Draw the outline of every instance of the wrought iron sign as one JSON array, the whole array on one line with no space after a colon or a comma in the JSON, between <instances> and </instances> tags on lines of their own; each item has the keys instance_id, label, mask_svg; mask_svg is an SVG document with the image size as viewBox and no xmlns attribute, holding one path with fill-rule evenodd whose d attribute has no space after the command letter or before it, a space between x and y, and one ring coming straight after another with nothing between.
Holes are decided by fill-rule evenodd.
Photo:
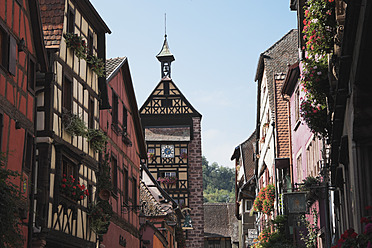
<instances>
[{"instance_id":1,"label":"wrought iron sign","mask_svg":"<svg viewBox=\"0 0 372 248\"><path fill-rule=\"evenodd\" d=\"M119 245L123 247L126 247L126 240L121 234L119 237Z\"/></svg>"}]
</instances>

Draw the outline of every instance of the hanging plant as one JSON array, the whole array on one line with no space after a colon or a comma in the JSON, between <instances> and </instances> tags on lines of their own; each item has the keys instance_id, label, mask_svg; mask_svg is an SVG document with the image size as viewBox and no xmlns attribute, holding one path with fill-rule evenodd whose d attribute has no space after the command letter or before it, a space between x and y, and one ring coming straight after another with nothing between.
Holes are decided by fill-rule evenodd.
<instances>
[{"instance_id":1,"label":"hanging plant","mask_svg":"<svg viewBox=\"0 0 372 248\"><path fill-rule=\"evenodd\" d=\"M88 142L90 142L91 148L95 151L102 151L105 147L106 142L108 138L107 137L105 133L99 129L88 129L87 136Z\"/></svg>"},{"instance_id":2,"label":"hanging plant","mask_svg":"<svg viewBox=\"0 0 372 248\"><path fill-rule=\"evenodd\" d=\"M71 48L74 52L75 55L80 59L86 59L87 49L86 41L80 36L76 34L72 33L67 33L63 34L63 36L65 39L65 41L67 48Z\"/></svg>"},{"instance_id":3,"label":"hanging plant","mask_svg":"<svg viewBox=\"0 0 372 248\"><path fill-rule=\"evenodd\" d=\"M87 133L87 129L84 121L77 115L69 113L64 113L62 117L62 119L65 129L65 131L71 135L85 137Z\"/></svg>"},{"instance_id":4,"label":"hanging plant","mask_svg":"<svg viewBox=\"0 0 372 248\"><path fill-rule=\"evenodd\" d=\"M104 77L105 75L105 64L103 60L103 59L96 57L98 56L92 55L88 55L87 58L87 62L90 66L90 67L98 76L99 77Z\"/></svg>"},{"instance_id":5,"label":"hanging plant","mask_svg":"<svg viewBox=\"0 0 372 248\"><path fill-rule=\"evenodd\" d=\"M302 33L304 34L303 38L305 42L307 51L309 55L323 55L330 52L333 48L333 40L335 29L335 21L334 12L335 5L334 0L307 0L306 4L304 7L304 18L303 22L304 26Z\"/></svg>"},{"instance_id":6,"label":"hanging plant","mask_svg":"<svg viewBox=\"0 0 372 248\"><path fill-rule=\"evenodd\" d=\"M327 60L325 56L317 56L318 59L308 58L303 61L303 68L301 76L301 83L303 87L303 91L305 92L305 98L301 98L300 112L303 119L312 132L320 135L324 137L328 136L330 130L330 126L328 121L327 112L327 96L329 91L328 78L328 64Z\"/></svg>"},{"instance_id":7,"label":"hanging plant","mask_svg":"<svg viewBox=\"0 0 372 248\"><path fill-rule=\"evenodd\" d=\"M315 177L309 176L304 179L302 184L299 189L302 191L306 191L308 192L306 197L307 199L307 203L309 207L313 205L317 200L321 199L323 191L322 191L320 178L319 177Z\"/></svg>"},{"instance_id":8,"label":"hanging plant","mask_svg":"<svg viewBox=\"0 0 372 248\"><path fill-rule=\"evenodd\" d=\"M98 201L97 203L90 206L88 214L89 224L90 227L92 231L96 233L97 235L101 236L107 233L110 224L110 220L112 216L113 212L112 207L108 201Z\"/></svg>"}]
</instances>

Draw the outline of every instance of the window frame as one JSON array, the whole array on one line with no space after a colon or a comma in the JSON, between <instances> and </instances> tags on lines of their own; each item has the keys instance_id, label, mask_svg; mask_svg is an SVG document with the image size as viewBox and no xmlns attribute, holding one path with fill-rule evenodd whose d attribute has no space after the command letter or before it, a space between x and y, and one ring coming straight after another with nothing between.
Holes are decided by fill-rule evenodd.
<instances>
[{"instance_id":1,"label":"window frame","mask_svg":"<svg viewBox=\"0 0 372 248\"><path fill-rule=\"evenodd\" d=\"M67 21L66 32L68 33L72 33L72 35L75 31L75 12L71 5L68 5L67 16Z\"/></svg>"},{"instance_id":2,"label":"window frame","mask_svg":"<svg viewBox=\"0 0 372 248\"><path fill-rule=\"evenodd\" d=\"M72 113L73 107L73 79L72 79L66 75L64 75L62 89L62 106L63 110L68 111L66 112Z\"/></svg>"},{"instance_id":3,"label":"window frame","mask_svg":"<svg viewBox=\"0 0 372 248\"><path fill-rule=\"evenodd\" d=\"M35 143L35 139L33 135L30 133L26 131L25 135L24 154L23 169L28 172L30 172L33 166L34 156Z\"/></svg>"},{"instance_id":4,"label":"window frame","mask_svg":"<svg viewBox=\"0 0 372 248\"><path fill-rule=\"evenodd\" d=\"M118 96L114 90L112 90L112 120L111 120L113 125L116 127L117 127L118 123L119 101L119 97Z\"/></svg>"},{"instance_id":5,"label":"window frame","mask_svg":"<svg viewBox=\"0 0 372 248\"><path fill-rule=\"evenodd\" d=\"M128 112L125 106L123 104L123 122L122 124L123 132L127 133L125 132L127 132L128 120Z\"/></svg>"},{"instance_id":6,"label":"window frame","mask_svg":"<svg viewBox=\"0 0 372 248\"><path fill-rule=\"evenodd\" d=\"M88 105L88 127L92 129L96 128L95 127L95 120L94 122L95 116L94 117L95 110L95 103L94 98L93 96L89 96Z\"/></svg>"},{"instance_id":7,"label":"window frame","mask_svg":"<svg viewBox=\"0 0 372 248\"><path fill-rule=\"evenodd\" d=\"M123 200L127 205L129 201L129 178L128 169L123 166L123 191L122 189L123 195Z\"/></svg>"},{"instance_id":8,"label":"window frame","mask_svg":"<svg viewBox=\"0 0 372 248\"><path fill-rule=\"evenodd\" d=\"M137 186L138 188L137 182L137 178L133 176L132 179L132 203L133 205L137 205L138 199L138 191Z\"/></svg>"},{"instance_id":9,"label":"window frame","mask_svg":"<svg viewBox=\"0 0 372 248\"><path fill-rule=\"evenodd\" d=\"M36 61L33 57L29 55L28 60L28 90L32 93L34 94L35 93L36 81Z\"/></svg>"},{"instance_id":10,"label":"window frame","mask_svg":"<svg viewBox=\"0 0 372 248\"><path fill-rule=\"evenodd\" d=\"M298 86L297 89L295 91L295 121L296 123L299 122L300 118L300 91Z\"/></svg>"},{"instance_id":11,"label":"window frame","mask_svg":"<svg viewBox=\"0 0 372 248\"><path fill-rule=\"evenodd\" d=\"M118 189L118 159L112 153L111 160L111 175L112 191L114 195L117 195Z\"/></svg>"}]
</instances>

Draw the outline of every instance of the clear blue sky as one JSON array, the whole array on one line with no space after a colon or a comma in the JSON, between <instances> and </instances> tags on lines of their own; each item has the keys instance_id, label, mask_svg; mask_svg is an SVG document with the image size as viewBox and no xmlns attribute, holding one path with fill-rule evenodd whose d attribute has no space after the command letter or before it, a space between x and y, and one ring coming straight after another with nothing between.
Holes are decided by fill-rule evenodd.
<instances>
[{"instance_id":1,"label":"clear blue sky","mask_svg":"<svg viewBox=\"0 0 372 248\"><path fill-rule=\"evenodd\" d=\"M210 163L216 162L220 165L230 167L235 166L230 159L235 147L247 139L254 129L256 117L256 84L254 80L259 54L264 51L283 36L291 29L296 28L296 14L289 9L290 0L136 0L90 0L113 33L107 36L107 58L120 57L124 56L128 57L138 105L140 108L160 80L160 64L155 57L161 49L164 38L164 12L167 17L167 31L169 47L176 59L172 64L172 79L190 102L202 115L202 136L203 154Z\"/></svg>"}]
</instances>

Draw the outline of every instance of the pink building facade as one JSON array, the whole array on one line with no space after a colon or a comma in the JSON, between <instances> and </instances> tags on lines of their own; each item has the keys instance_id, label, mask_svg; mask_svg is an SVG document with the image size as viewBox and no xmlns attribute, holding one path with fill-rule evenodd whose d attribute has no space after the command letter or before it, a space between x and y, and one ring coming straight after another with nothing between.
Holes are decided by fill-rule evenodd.
<instances>
[{"instance_id":1,"label":"pink building facade","mask_svg":"<svg viewBox=\"0 0 372 248\"><path fill-rule=\"evenodd\" d=\"M291 138L292 160L292 179L294 190L299 190L303 184L305 179L309 177L317 178L321 181L323 180L321 176L322 162L323 140L318 135L311 132L311 131L301 117L300 107L302 99L305 97L305 92L303 87L299 78L301 71L301 63L295 63L289 67L286 79L282 89L283 96L287 98L290 111L290 128ZM305 218L311 223L317 221L318 227L320 231L318 237L318 247L324 247L325 241L324 235L325 227L325 196L323 196L312 204L308 204L308 210ZM319 192L325 193L323 188L320 187ZM296 230L299 231L300 227Z\"/></svg>"}]
</instances>

